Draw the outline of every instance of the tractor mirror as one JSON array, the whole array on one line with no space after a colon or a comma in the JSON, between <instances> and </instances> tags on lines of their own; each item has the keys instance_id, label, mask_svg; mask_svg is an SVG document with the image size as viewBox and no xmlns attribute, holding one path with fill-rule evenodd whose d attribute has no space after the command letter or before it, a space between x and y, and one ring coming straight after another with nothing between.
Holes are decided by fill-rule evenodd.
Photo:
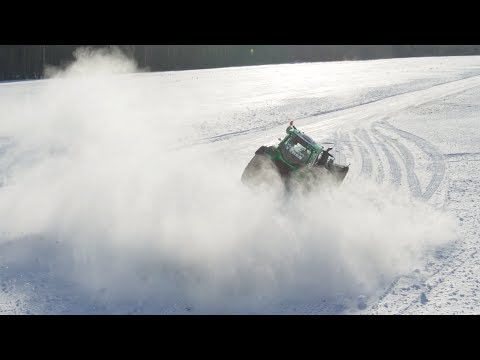
<instances>
[{"instance_id":1,"label":"tractor mirror","mask_svg":"<svg viewBox=\"0 0 480 360\"><path fill-rule=\"evenodd\" d=\"M328 152L334 148L331 147L327 149L327 153Z\"/></svg>"}]
</instances>

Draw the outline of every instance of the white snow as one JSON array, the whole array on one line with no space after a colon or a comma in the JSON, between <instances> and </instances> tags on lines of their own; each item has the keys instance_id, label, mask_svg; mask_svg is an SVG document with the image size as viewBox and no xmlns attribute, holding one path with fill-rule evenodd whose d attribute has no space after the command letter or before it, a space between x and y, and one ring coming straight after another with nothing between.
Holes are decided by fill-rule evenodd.
<instances>
[{"instance_id":1,"label":"white snow","mask_svg":"<svg viewBox=\"0 0 480 360\"><path fill-rule=\"evenodd\" d=\"M0 313L163 313L259 313L342 314L479 313L479 241L480 125L480 57L440 57L279 65L139 74L133 64L118 53L83 53L67 70L52 69L52 80L0 83ZM284 202L275 190L252 193L238 179L257 147L284 136L288 122L293 119L297 127L322 143L333 143L337 159L352 166L340 190L323 189L307 198L298 193L294 201Z\"/></svg>"}]
</instances>

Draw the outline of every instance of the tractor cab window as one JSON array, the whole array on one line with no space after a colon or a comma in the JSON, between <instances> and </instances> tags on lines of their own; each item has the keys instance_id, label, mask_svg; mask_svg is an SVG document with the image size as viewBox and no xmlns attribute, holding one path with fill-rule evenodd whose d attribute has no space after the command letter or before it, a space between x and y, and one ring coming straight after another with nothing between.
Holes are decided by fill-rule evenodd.
<instances>
[{"instance_id":1,"label":"tractor cab window","mask_svg":"<svg viewBox=\"0 0 480 360\"><path fill-rule=\"evenodd\" d=\"M308 161L312 152L308 147L304 140L297 136L291 136L284 144L280 150L285 160L292 165L298 166L306 164Z\"/></svg>"}]
</instances>

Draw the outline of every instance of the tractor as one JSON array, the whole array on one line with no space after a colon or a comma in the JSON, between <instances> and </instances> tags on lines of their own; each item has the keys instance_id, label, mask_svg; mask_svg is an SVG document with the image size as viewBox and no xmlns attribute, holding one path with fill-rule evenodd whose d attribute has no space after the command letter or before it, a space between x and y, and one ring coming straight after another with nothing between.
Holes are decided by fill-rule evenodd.
<instances>
[{"instance_id":1,"label":"tractor","mask_svg":"<svg viewBox=\"0 0 480 360\"><path fill-rule=\"evenodd\" d=\"M254 156L247 165L242 175L241 179L244 184L251 185L257 185L261 183L269 183L275 177L280 180L289 190L293 183L306 184L310 187L320 182L340 185L349 171L349 165L342 165L335 163L335 158L330 152L333 148L326 149L322 146L317 144L311 137L298 130L291 121L286 130L287 135L276 145L268 146L262 146L256 151Z\"/></svg>"}]
</instances>

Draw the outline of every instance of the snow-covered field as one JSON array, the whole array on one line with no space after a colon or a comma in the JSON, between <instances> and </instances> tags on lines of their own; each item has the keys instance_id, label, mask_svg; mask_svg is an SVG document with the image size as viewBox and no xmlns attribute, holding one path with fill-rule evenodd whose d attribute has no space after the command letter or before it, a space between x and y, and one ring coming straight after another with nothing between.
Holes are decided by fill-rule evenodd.
<instances>
[{"instance_id":1,"label":"snow-covered field","mask_svg":"<svg viewBox=\"0 0 480 360\"><path fill-rule=\"evenodd\" d=\"M116 53L84 53L67 69L53 69L51 80L0 83L0 314L158 313L163 314L245 313L264 314L345 314L480 313L479 203L480 171L480 57L443 57L313 63L140 74L133 63ZM285 203L275 191L251 192L240 183L240 174L258 147L284 136L289 120L320 143L333 146L338 161L352 165L340 190L323 191Z\"/></svg>"}]
</instances>

